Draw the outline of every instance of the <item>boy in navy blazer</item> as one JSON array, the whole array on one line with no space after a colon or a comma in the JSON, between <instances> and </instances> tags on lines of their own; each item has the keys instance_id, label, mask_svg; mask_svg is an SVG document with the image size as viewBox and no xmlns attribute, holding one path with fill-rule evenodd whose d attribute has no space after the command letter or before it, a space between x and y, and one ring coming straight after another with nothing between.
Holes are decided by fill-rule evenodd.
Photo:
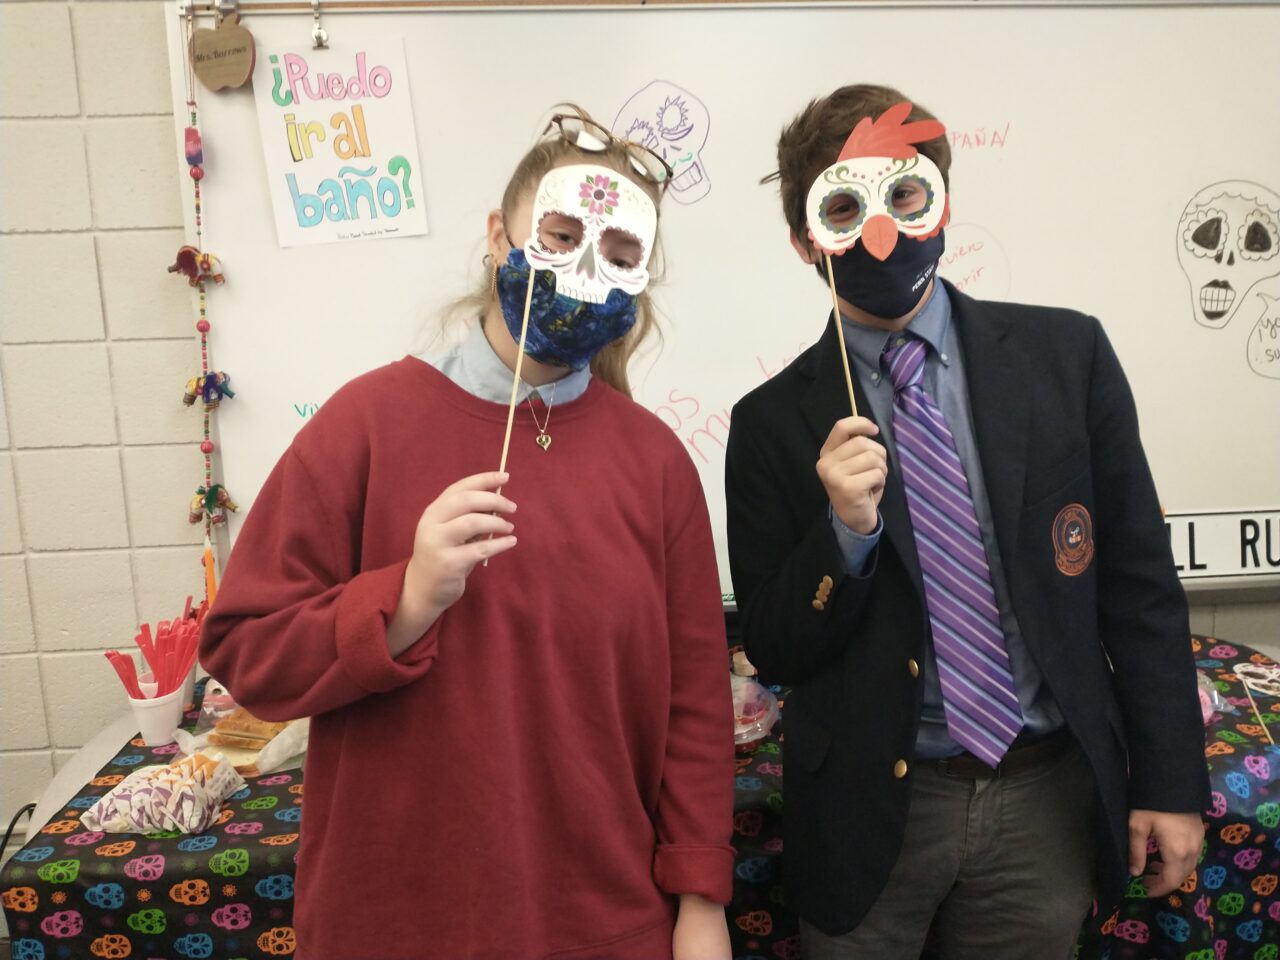
<instances>
[{"instance_id":1,"label":"boy in navy blazer","mask_svg":"<svg viewBox=\"0 0 1280 960\"><path fill-rule=\"evenodd\" d=\"M917 958L931 925L946 958L1067 958L1092 899L1118 897L1127 869L1156 897L1182 884L1200 852L1208 787L1186 609L1126 379L1098 321L1073 311L972 300L936 276L949 210L946 176L951 156L941 124L892 88L852 85L813 102L781 133L777 179L794 249L831 285L839 308L819 342L734 407L726 463L729 553L748 655L766 679L792 685L786 717L786 884L808 958Z\"/></svg>"}]
</instances>

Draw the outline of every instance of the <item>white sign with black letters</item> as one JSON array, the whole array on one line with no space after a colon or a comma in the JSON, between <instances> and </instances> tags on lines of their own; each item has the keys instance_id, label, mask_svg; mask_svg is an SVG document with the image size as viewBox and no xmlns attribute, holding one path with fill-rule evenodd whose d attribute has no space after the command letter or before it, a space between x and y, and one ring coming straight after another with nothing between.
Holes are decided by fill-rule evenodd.
<instances>
[{"instance_id":1,"label":"white sign with black letters","mask_svg":"<svg viewBox=\"0 0 1280 960\"><path fill-rule=\"evenodd\" d=\"M1280 576L1280 508L1267 509L1194 513L1168 513L1165 518L1176 565L1180 579L1255 576Z\"/></svg>"}]
</instances>

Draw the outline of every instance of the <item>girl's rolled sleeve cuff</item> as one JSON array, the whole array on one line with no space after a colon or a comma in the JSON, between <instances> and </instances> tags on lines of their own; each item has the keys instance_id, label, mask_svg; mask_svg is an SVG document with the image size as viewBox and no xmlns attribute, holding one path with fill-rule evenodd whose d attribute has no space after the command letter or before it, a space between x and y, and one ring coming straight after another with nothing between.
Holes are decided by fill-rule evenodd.
<instances>
[{"instance_id":1,"label":"girl's rolled sleeve cuff","mask_svg":"<svg viewBox=\"0 0 1280 960\"><path fill-rule=\"evenodd\" d=\"M660 844L656 851L653 870L655 883L662 890L671 895L695 894L718 904L729 904L732 895L733 862L734 850L726 845Z\"/></svg>"},{"instance_id":2,"label":"girl's rolled sleeve cuff","mask_svg":"<svg viewBox=\"0 0 1280 960\"><path fill-rule=\"evenodd\" d=\"M393 565L359 574L347 584L338 602L336 621L336 644L340 663L354 682L369 693L379 693L393 690L423 675L436 655L438 619L425 634L394 660L387 643L387 628L398 607L408 560Z\"/></svg>"}]
</instances>

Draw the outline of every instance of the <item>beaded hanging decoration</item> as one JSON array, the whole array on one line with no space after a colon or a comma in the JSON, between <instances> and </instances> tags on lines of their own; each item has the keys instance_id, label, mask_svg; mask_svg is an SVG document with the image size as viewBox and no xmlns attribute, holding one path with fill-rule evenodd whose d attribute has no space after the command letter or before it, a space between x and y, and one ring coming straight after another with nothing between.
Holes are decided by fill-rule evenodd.
<instances>
[{"instance_id":1,"label":"beaded hanging decoration","mask_svg":"<svg viewBox=\"0 0 1280 960\"><path fill-rule=\"evenodd\" d=\"M189 125L184 132L184 150L193 189L195 244L181 247L168 272L184 275L197 294L198 318L195 326L200 338L200 372L187 381L182 402L193 406L198 397L202 402L202 438L199 448L203 456L203 481L191 499L188 518L192 524L203 522L205 530L204 558L207 600L212 601L215 590L214 561L212 546L214 524L225 524L227 510L236 511L238 507L222 485L214 482L214 454L217 447L211 438L211 416L224 398L234 397L230 384L230 378L225 372L211 371L209 360L209 334L211 327L208 317L207 284L221 285L225 280L218 258L203 249L202 181L205 173L195 89L195 79L192 42L195 21L189 8L186 23L186 88Z\"/></svg>"}]
</instances>

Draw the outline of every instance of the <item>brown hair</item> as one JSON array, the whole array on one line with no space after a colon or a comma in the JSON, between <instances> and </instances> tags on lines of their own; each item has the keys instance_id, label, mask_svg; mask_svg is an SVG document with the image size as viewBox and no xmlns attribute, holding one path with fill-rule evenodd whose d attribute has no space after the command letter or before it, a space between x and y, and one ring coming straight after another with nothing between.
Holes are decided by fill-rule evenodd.
<instances>
[{"instance_id":1,"label":"brown hair","mask_svg":"<svg viewBox=\"0 0 1280 960\"><path fill-rule=\"evenodd\" d=\"M651 197L656 207L660 207L661 191L658 186L635 175L627 149L611 140L604 151L586 152L557 136L549 135L530 148L518 163L504 192L501 205L504 219L510 216L524 194L535 189L547 172L566 161L588 159L609 166L632 179ZM624 337L606 346L591 361L591 373L626 396L632 396L627 367L631 358L650 336L661 338L657 312L647 288L637 296L637 321ZM472 316L486 311L492 299L491 277L486 271L480 288L453 303L446 310L446 319L464 312ZM661 279L663 268L660 238L655 235L654 245L648 264L651 285ZM592 120L588 112L571 102L555 105L554 111Z\"/></svg>"},{"instance_id":2,"label":"brown hair","mask_svg":"<svg viewBox=\"0 0 1280 960\"><path fill-rule=\"evenodd\" d=\"M762 179L761 184L778 180L784 215L788 224L798 238L807 240L806 198L811 184L821 171L834 162L854 126L865 117L876 117L893 105L907 101L908 97L895 89L883 86L860 84L842 87L825 97L813 100L782 130L777 147L778 170ZM949 184L950 148L946 135L917 145L920 152L937 165L943 177L945 186ZM906 121L936 119L932 113L918 105L914 105Z\"/></svg>"}]
</instances>

